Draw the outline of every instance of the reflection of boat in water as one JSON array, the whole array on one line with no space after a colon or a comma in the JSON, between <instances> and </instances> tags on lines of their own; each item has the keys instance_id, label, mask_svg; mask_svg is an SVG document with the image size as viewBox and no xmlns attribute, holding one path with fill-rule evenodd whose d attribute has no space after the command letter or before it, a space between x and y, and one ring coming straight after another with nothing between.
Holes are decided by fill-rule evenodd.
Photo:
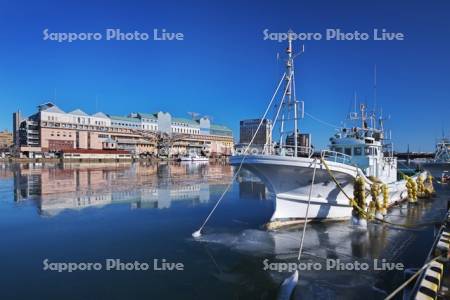
<instances>
[{"instance_id":1,"label":"reflection of boat in water","mask_svg":"<svg viewBox=\"0 0 450 300\"><path fill-rule=\"evenodd\" d=\"M276 113L272 124L280 123L280 135L277 147L269 147L260 154L250 154L244 153L233 156L230 160L232 165L239 166L252 172L263 180L270 192L274 193L276 203L272 221L296 220L305 218L312 219L347 219L351 217L352 209L350 202L346 195L352 195L354 179L358 176L362 177L368 190L375 180L387 186L389 193L389 205L402 200L407 196L406 181L397 179L397 159L393 157L392 148L384 134L383 120L376 117L375 112L368 113L365 105L360 105L360 113L356 112L351 113L349 119L355 126L340 128L339 132L330 138L331 144L328 150L321 151L321 159L313 157L313 149L310 143L311 138L300 134L298 127L298 102L295 93L294 65L291 39L289 43L287 50L286 71L282 78L286 84L280 103L276 105ZM292 109L294 116L290 119L294 124L289 126L283 117L291 114ZM310 188L313 184L309 209L307 211ZM342 188L342 190L332 181L331 173ZM312 177L315 172L315 179L312 185ZM273 125L271 137L273 137Z\"/></svg>"},{"instance_id":2,"label":"reflection of boat in water","mask_svg":"<svg viewBox=\"0 0 450 300\"><path fill-rule=\"evenodd\" d=\"M304 243L303 266L313 266L318 269L305 269L300 271L300 278L296 292L300 293L301 297L294 297L290 299L317 299L316 291L326 291L332 294L326 297L319 298L334 299L331 295L342 293L347 289L354 291L358 288L369 288L376 284L377 275L372 268L366 271L358 271L357 277L355 270L327 270L327 261L339 261L340 264L354 263L356 262L373 264L371 257L385 258L389 261L395 261L397 253L393 247L400 248L410 242L406 234L399 238L389 235L388 230L374 227L366 231L355 231L352 227L336 223L334 226L329 223L309 225ZM259 230L245 230L237 235L227 234L207 234L202 237L207 244L221 244L239 253L248 255L249 259L242 262L240 266L235 266L228 272L221 270L220 278L245 277L260 278L265 276L266 284L278 290L279 285L290 273L287 269L283 272L269 269L270 264L275 263L293 264L298 265L297 257L301 236L297 230L291 231L270 232ZM255 273L244 275L249 264L258 260L258 264L252 269L260 269L260 275ZM382 250L387 243L393 243L392 247Z\"/></svg>"},{"instance_id":3,"label":"reflection of boat in water","mask_svg":"<svg viewBox=\"0 0 450 300\"><path fill-rule=\"evenodd\" d=\"M379 263L384 259L389 263L403 262L411 253L414 243L423 236L423 228L418 230L394 227L371 223L365 231L345 223L325 222L307 226L304 244L304 250L302 258L302 266L317 264L321 266L320 270L311 269L299 270L300 275L296 293L291 299L358 299L358 290L364 291L366 295L371 293L371 299L384 298L390 290L399 285L398 280L392 283L392 276L400 276L400 282L404 271L394 272L380 271L374 270L374 259ZM222 270L221 278L242 277L260 278L265 276L266 284L278 289L280 284L290 273L287 269L283 272L264 268L264 260L268 263L291 263L298 264L298 254L301 237L301 227L295 229L275 231L248 229L234 233L210 232L203 235L200 240L210 247L212 254L215 249L220 253L221 249L212 245L219 245L241 254L245 254L248 258L232 268L228 267L228 272ZM441 219L445 211L430 209L432 202L423 202L412 206L405 204L392 210L389 215L389 221L400 224L411 224ZM370 269L359 271L340 269L332 266L327 270L327 262L337 261L341 264L367 263ZM257 265L252 270L259 268L262 272L258 274L253 273L241 276L252 262ZM322 292L322 297L317 296Z\"/></svg>"},{"instance_id":4,"label":"reflection of boat in water","mask_svg":"<svg viewBox=\"0 0 450 300\"><path fill-rule=\"evenodd\" d=\"M342 260L362 258L370 259L375 258L390 258L402 248L399 244L407 242L412 231L405 229L394 228L380 224L372 224L365 230L360 230L354 226L338 222L323 222L307 226L304 243L304 255L323 259L340 257ZM299 227L277 231L270 231L251 229L247 229L237 233L217 233L211 232L202 236L201 241L213 244L221 244L236 251L250 254L254 256L263 257L272 256L273 259L288 260L297 260L301 235ZM423 203L419 205L410 206L406 204L395 209L389 219L392 223L405 224L412 224L424 217L427 211L428 204ZM435 218L434 213L440 217L440 212L434 212L429 218Z\"/></svg>"}]
</instances>

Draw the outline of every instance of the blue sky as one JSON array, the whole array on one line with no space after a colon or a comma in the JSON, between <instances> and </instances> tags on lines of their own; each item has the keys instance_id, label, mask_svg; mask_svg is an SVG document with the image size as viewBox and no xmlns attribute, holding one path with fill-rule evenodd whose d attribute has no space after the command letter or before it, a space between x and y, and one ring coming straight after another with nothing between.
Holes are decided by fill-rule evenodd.
<instances>
[{"instance_id":1,"label":"blue sky","mask_svg":"<svg viewBox=\"0 0 450 300\"><path fill-rule=\"evenodd\" d=\"M377 103L391 119L387 124L391 129L397 150L405 150L408 143L413 150L433 150L435 137L440 136L443 128L449 133L450 91L450 43L448 39L450 33L449 2L445 1L217 1L71 1L0 1L0 32L2 39L0 50L0 128L11 128L11 113L19 108L26 115L34 113L36 105L46 101L53 101L65 111L80 108L89 113L100 111L112 114L126 114L133 111L150 112L164 110L180 117L188 117L187 112L197 112L214 117L214 122L228 125L238 137L239 120L257 117L262 114L283 70L281 62L276 60L276 53L284 50L285 44L264 40L263 30L267 28L271 32L284 32L291 28L296 32L323 32L328 28L340 28L346 32L370 32L375 28L405 33L405 41L308 41L295 43L297 50L303 42L306 52L296 61L297 93L304 101L307 112L330 123L339 124L349 111L355 89L363 102L373 103L373 67L377 64ZM52 32L103 32L107 28L119 28L124 32L131 31L152 32L154 28L184 33L184 41L83 41L64 43L43 40L43 31L46 27ZM313 133L313 143L318 147L325 147L333 129L307 118L301 122L301 130Z\"/></svg>"}]
</instances>

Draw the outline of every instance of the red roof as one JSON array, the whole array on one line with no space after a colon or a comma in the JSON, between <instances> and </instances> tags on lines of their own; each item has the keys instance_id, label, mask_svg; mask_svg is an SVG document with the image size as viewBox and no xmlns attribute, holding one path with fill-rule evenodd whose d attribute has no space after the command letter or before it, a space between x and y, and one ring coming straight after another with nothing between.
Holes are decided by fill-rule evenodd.
<instances>
[{"instance_id":1,"label":"red roof","mask_svg":"<svg viewBox=\"0 0 450 300\"><path fill-rule=\"evenodd\" d=\"M83 154L81 153L90 154L130 154L130 152L129 151L121 150L111 150L91 149L65 149L60 151L62 152L60 153L76 153Z\"/></svg>"}]
</instances>

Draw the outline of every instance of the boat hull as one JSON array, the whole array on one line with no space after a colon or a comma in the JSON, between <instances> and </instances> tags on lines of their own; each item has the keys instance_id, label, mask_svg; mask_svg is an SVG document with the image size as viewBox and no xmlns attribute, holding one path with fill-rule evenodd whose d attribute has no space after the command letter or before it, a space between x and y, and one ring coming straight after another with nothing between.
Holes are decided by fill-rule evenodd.
<instances>
[{"instance_id":1,"label":"boat hull","mask_svg":"<svg viewBox=\"0 0 450 300\"><path fill-rule=\"evenodd\" d=\"M322 220L326 219L337 220L349 219L352 215L352 207L349 200L344 193L353 198L353 185L355 177L362 172L357 167L337 162L327 162L328 167L341 186L342 190L335 184L324 164L318 159L310 158L256 155L247 155L244 160L242 156L231 157L230 164L237 166L242 162L242 168L247 169L263 180L269 190L275 198L275 210L270 221L304 220L307 216L311 220ZM406 196L406 189L404 180L388 184L390 204L403 200ZM311 191L311 186L315 163L316 165L316 173L314 183ZM309 209L307 209L310 190L311 194Z\"/></svg>"}]
</instances>

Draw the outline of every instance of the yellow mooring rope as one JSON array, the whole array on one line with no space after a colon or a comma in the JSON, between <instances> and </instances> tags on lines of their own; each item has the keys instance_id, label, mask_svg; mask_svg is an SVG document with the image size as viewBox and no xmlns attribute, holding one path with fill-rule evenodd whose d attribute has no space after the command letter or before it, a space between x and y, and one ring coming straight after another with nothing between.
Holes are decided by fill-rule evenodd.
<instances>
[{"instance_id":1,"label":"yellow mooring rope","mask_svg":"<svg viewBox=\"0 0 450 300\"><path fill-rule=\"evenodd\" d=\"M325 167L330 177L336 185L340 190L348 199L353 207L357 209L361 216L368 220L373 219L371 220L376 220L380 222L395 226L403 227L408 228L413 228L431 225L435 224L435 222L425 223L412 225L404 224L399 224L393 223L383 219L378 218L375 216L371 217L364 209L363 210L353 198L349 197L340 184L334 176L328 165L323 158L324 157L320 157L321 161ZM365 194L364 196L363 200L365 198ZM361 191L358 192L361 193ZM366 204L361 204L364 205Z\"/></svg>"}]
</instances>

